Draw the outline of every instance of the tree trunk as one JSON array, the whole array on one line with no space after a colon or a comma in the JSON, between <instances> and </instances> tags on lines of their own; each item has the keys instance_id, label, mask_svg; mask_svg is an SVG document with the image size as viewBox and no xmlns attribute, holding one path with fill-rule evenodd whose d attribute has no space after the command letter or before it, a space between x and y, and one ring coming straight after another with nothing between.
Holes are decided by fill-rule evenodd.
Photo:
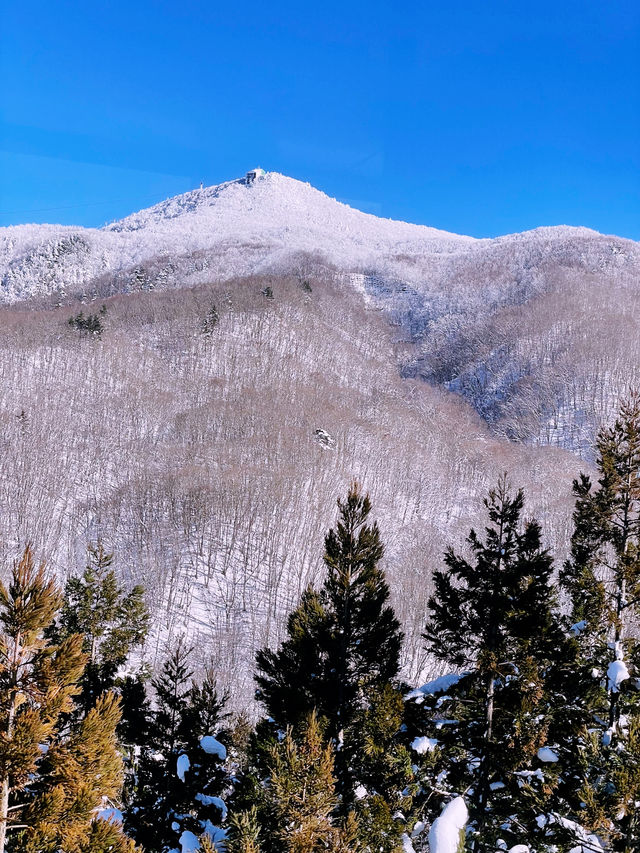
<instances>
[{"instance_id":1,"label":"tree trunk","mask_svg":"<svg viewBox=\"0 0 640 853\"><path fill-rule=\"evenodd\" d=\"M1 783L0 804L0 853L5 853L9 805L10 787L8 770ZM16 687L14 686L9 707L5 734L8 742L12 738L16 708ZM14 645L13 656L13 669L12 680L15 684L18 667L18 659L19 635Z\"/></svg>"}]
</instances>

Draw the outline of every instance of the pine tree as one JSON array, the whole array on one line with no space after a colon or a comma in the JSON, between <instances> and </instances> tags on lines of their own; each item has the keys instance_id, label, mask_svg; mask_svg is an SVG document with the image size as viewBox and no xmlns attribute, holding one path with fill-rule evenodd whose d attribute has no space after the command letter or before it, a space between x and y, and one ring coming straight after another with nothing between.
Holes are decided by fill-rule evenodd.
<instances>
[{"instance_id":1,"label":"pine tree","mask_svg":"<svg viewBox=\"0 0 640 853\"><path fill-rule=\"evenodd\" d=\"M136 787L129 795L129 807L125 822L131 834L149 853L159 853L176 847L183 832L191 832L197 838L204 830L213 833L227 810L222 798L227 781L224 767L226 748L215 738L225 714L226 696L218 695L213 678L209 676L200 684L194 683L188 661L191 651L180 639L174 651L167 659L159 676L153 683L156 696L156 709L150 714L148 739L143 748L138 766Z\"/></svg>"},{"instance_id":2,"label":"pine tree","mask_svg":"<svg viewBox=\"0 0 640 853\"><path fill-rule=\"evenodd\" d=\"M547 745L554 718L560 711L558 698L546 686L559 659L568 654L564 634L555 612L556 602L551 582L552 558L541 546L541 529L535 520L520 524L524 499L521 491L512 497L505 477L484 501L490 522L483 540L472 530L467 541L474 560L470 562L449 549L445 556L446 569L434 574L435 593L429 601L430 616L425 633L429 651L437 658L464 672L448 686L445 695L423 697L421 725L433 734L430 749L435 747L436 757L430 756L426 764L429 777L427 790L459 794L468 790L474 850L494 850L498 838L506 839L507 845L532 841L541 835L536 820L557 785L558 762L546 763L538 757L538 751Z\"/></svg>"},{"instance_id":3,"label":"pine tree","mask_svg":"<svg viewBox=\"0 0 640 853\"><path fill-rule=\"evenodd\" d=\"M201 683L193 683L189 692L187 705L182 715L180 728L181 748L190 761L189 771L185 773L182 794L185 801L190 804L191 826L196 832L206 827L214 836L221 821L226 817L227 809L222 797L227 783L227 774L225 766L227 755L226 747L217 739L223 722L228 716L225 709L229 696L218 692L213 675L209 672Z\"/></svg>"},{"instance_id":4,"label":"pine tree","mask_svg":"<svg viewBox=\"0 0 640 853\"><path fill-rule=\"evenodd\" d=\"M260 829L257 807L253 806L245 811L241 811L231 816L227 845L227 853L261 853L260 840Z\"/></svg>"},{"instance_id":5,"label":"pine tree","mask_svg":"<svg viewBox=\"0 0 640 853\"><path fill-rule=\"evenodd\" d=\"M215 304L213 302L201 324L201 333L206 338L210 338L212 335L219 321L219 313Z\"/></svg>"},{"instance_id":6,"label":"pine tree","mask_svg":"<svg viewBox=\"0 0 640 853\"><path fill-rule=\"evenodd\" d=\"M67 737L53 742L41 762L40 779L34 787L36 795L24 813L24 821L29 827L12 850L28 853L56 853L60 850L70 853L99 850L104 838L109 839L113 850L130 851L135 849L134 844L123 835L120 827L113 825L107 829L101 825L106 821L94 821L96 810L103 801L118 797L122 786L122 762L116 741L116 728L120 718L119 699L112 692L101 696L76 729ZM87 846L88 837L92 838L91 845Z\"/></svg>"},{"instance_id":7,"label":"pine tree","mask_svg":"<svg viewBox=\"0 0 640 853\"><path fill-rule=\"evenodd\" d=\"M0 583L0 722L2 734L0 738L0 851L10 847L12 853L55 853L63 847L69 853L98 853L102 850L130 851L134 849L118 826L103 827L93 818L104 797L117 797L120 792L122 764L117 748L115 730L120 714L117 700L111 695L103 696L79 726L73 724L74 697L78 694L85 660L81 635L72 635L55 644L51 638L51 628L62 599L55 583L47 578L44 565L36 567L31 549L27 546L20 560L15 563L8 589ZM100 846L109 836L111 847Z\"/></svg>"},{"instance_id":8,"label":"pine tree","mask_svg":"<svg viewBox=\"0 0 640 853\"><path fill-rule=\"evenodd\" d=\"M10 797L23 790L37 769L42 754L40 746L52 737L58 716L71 710L84 663L79 637L70 637L57 647L46 641L45 632L53 620L60 603L60 596L54 582L46 577L44 563L36 568L32 551L28 546L19 561L14 564L9 588L0 583L0 622L2 629L0 640L0 689L2 738L0 742L0 853L4 853L7 830L21 822L20 808L9 809Z\"/></svg>"},{"instance_id":9,"label":"pine tree","mask_svg":"<svg viewBox=\"0 0 640 853\"><path fill-rule=\"evenodd\" d=\"M402 637L398 621L389 603L389 589L379 564L384 552L377 524L367 523L372 504L355 483L344 501L338 500L339 522L326 536L324 560L328 573L321 590L308 589L287 623L287 637L277 652L263 648L257 655L257 694L278 726L297 725L314 711L326 722L328 736L336 747L336 769L339 812L344 816L351 810L362 756L363 734L359 722L372 694L397 678Z\"/></svg>"},{"instance_id":10,"label":"pine tree","mask_svg":"<svg viewBox=\"0 0 640 853\"><path fill-rule=\"evenodd\" d=\"M576 778L580 778L579 795L574 806L578 818L608 839L613 850L627 851L640 843L640 830L634 816L637 779L637 738L634 719L640 712L640 692L633 677L640 671L640 644L637 639L640 616L640 397L635 393L622 406L613 426L601 429L596 442L596 465L599 475L597 488L584 473L574 483L576 505L570 558L562 570L561 581L571 601L573 628L579 648L579 681L583 698L584 728L590 732L576 746Z\"/></svg>"},{"instance_id":11,"label":"pine tree","mask_svg":"<svg viewBox=\"0 0 640 853\"><path fill-rule=\"evenodd\" d=\"M359 783L353 810L359 826L359 837L366 848L383 853L390 853L397 850L400 837L405 829L404 820L397 815L411 815L412 798L416 788L411 754L404 741L404 702L402 693L387 682L368 691L367 706L360 711L356 724L359 735L359 751L351 760L351 765Z\"/></svg>"},{"instance_id":12,"label":"pine tree","mask_svg":"<svg viewBox=\"0 0 640 853\"><path fill-rule=\"evenodd\" d=\"M236 817L231 849L246 852L262 849L267 853L319 853L326 850L335 853L356 853L361 849L358 836L359 830L352 812L343 820L335 817L337 798L333 747L325 740L322 723L313 711L296 729L289 727L282 738L270 745L268 761L268 771L260 810L250 810ZM263 839L260 847L256 847L259 838Z\"/></svg>"},{"instance_id":13,"label":"pine tree","mask_svg":"<svg viewBox=\"0 0 640 853\"><path fill-rule=\"evenodd\" d=\"M132 650L142 645L147 635L150 617L143 598L144 590L137 584L127 593L119 584L113 569L114 555L106 550L102 542L98 541L96 545L88 545L88 563L82 576L70 578L65 585L64 598L58 629L61 637L80 633L84 639L84 647L88 660L83 679L82 703L85 711L93 705L100 693L115 686L117 670L125 663ZM124 705L125 717L131 708Z\"/></svg>"},{"instance_id":14,"label":"pine tree","mask_svg":"<svg viewBox=\"0 0 640 853\"><path fill-rule=\"evenodd\" d=\"M292 729L288 730L282 742L273 747L271 755L270 792L270 804L274 814L278 846L289 853L313 853L333 832L331 816L336 804L335 779L333 772L333 756L331 746L324 743L317 716L313 713L302 729L300 738L296 741Z\"/></svg>"},{"instance_id":15,"label":"pine tree","mask_svg":"<svg viewBox=\"0 0 640 853\"><path fill-rule=\"evenodd\" d=\"M129 807L125 816L125 826L132 837L149 853L156 853L177 847L182 830L179 822L173 818L181 813L183 783L178 775L178 758L181 753L181 732L182 720L187 707L191 680L193 673L187 664L190 651L181 639L165 662L159 676L152 683L155 691L157 708L150 716L148 738L142 749L138 765L136 789L129 794Z\"/></svg>"}]
</instances>

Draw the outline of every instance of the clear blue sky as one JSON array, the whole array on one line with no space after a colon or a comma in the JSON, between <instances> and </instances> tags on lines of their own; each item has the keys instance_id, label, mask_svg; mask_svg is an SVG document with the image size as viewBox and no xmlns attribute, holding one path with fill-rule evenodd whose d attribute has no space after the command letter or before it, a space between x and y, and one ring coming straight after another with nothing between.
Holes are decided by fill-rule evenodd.
<instances>
[{"instance_id":1,"label":"clear blue sky","mask_svg":"<svg viewBox=\"0 0 640 853\"><path fill-rule=\"evenodd\" d=\"M325 0L321 3L116 0L0 0L0 224L42 221L98 225L198 185L235 178L257 164L308 181L324 191L371 212L479 236L495 235L547 224L581 224L640 240L640 5L637 0L503 0L416 2Z\"/></svg>"}]
</instances>

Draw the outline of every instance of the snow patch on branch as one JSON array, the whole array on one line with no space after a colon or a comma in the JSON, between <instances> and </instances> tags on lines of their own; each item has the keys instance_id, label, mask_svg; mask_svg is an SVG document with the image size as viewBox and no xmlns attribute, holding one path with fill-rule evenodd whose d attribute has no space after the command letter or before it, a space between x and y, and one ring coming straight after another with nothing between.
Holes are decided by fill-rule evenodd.
<instances>
[{"instance_id":1,"label":"snow patch on branch","mask_svg":"<svg viewBox=\"0 0 640 853\"><path fill-rule=\"evenodd\" d=\"M200 747L208 754L213 755L217 755L221 760L225 760L227 756L226 748L214 737L210 735L205 735L200 740Z\"/></svg>"},{"instance_id":2,"label":"snow patch on branch","mask_svg":"<svg viewBox=\"0 0 640 853\"><path fill-rule=\"evenodd\" d=\"M457 853L460 844L461 836L468 818L468 811L463 798L459 796L447 804L440 815L431 826L429 833L429 845L430 853Z\"/></svg>"},{"instance_id":3,"label":"snow patch on branch","mask_svg":"<svg viewBox=\"0 0 640 853\"><path fill-rule=\"evenodd\" d=\"M445 692L458 683L463 678L470 674L468 671L461 673L451 673L443 675L411 691L404 697L406 701L413 700L418 700L418 704L426 695L436 695Z\"/></svg>"}]
</instances>

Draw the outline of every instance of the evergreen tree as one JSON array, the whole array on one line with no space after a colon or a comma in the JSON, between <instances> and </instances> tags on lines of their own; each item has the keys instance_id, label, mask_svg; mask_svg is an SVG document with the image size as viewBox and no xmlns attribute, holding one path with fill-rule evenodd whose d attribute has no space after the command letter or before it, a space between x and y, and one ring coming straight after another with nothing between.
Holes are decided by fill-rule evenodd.
<instances>
[{"instance_id":1,"label":"evergreen tree","mask_svg":"<svg viewBox=\"0 0 640 853\"><path fill-rule=\"evenodd\" d=\"M261 853L260 840L260 829L257 808L253 805L249 810L240 812L231 816L227 845L227 853Z\"/></svg>"},{"instance_id":2,"label":"evergreen tree","mask_svg":"<svg viewBox=\"0 0 640 853\"><path fill-rule=\"evenodd\" d=\"M286 638L278 651L263 649L257 655L258 696L277 726L298 725L315 710L325 722L327 734L336 748L337 807L342 816L351 810L364 761L362 715L374 694L396 678L399 668L399 656L402 640L399 624L389 603L389 589L379 564L384 552L377 524L367 523L372 504L354 483L345 501L338 500L339 522L326 536L324 560L327 570L326 579L319 593L309 588L304 594L299 606L289 617Z\"/></svg>"},{"instance_id":3,"label":"evergreen tree","mask_svg":"<svg viewBox=\"0 0 640 853\"><path fill-rule=\"evenodd\" d=\"M421 695L421 735L427 730L434 736L425 746L428 754L426 791L456 794L468 792L473 850L493 851L498 840L505 839L508 847L517 843L544 842L536 817L548 807L548 799L557 787L559 756L546 745L556 717L561 713L561 700L547 687L560 661L570 656L568 643L555 612L556 603L551 583L552 558L542 547L540 526L534 521L519 524L524 501L522 491L511 497L505 477L485 501L490 523L482 540L473 529L467 541L474 559L470 562L449 549L445 556L446 569L434 574L435 593L429 601L430 616L425 633L430 653L464 673L446 683L445 695ZM429 818L436 815L432 805ZM419 740L413 748L422 749Z\"/></svg>"},{"instance_id":4,"label":"evergreen tree","mask_svg":"<svg viewBox=\"0 0 640 853\"><path fill-rule=\"evenodd\" d=\"M63 637L73 634L81 634L84 640L83 647L88 659L82 683L82 704L85 710L93 706L97 697L105 690L115 687L117 670L125 663L132 650L142 645L147 635L150 617L143 598L144 589L137 584L127 593L120 585L112 567L114 555L106 550L102 542L98 541L96 545L88 545L88 563L82 576L70 578L65 585L64 600L58 627L59 635ZM125 717L130 708L125 704Z\"/></svg>"},{"instance_id":5,"label":"evergreen tree","mask_svg":"<svg viewBox=\"0 0 640 853\"><path fill-rule=\"evenodd\" d=\"M69 318L68 322L69 326L84 334L91 334L100 338L104 328L101 318L106 314L106 306L103 305L98 314L89 314L85 316L83 312L80 312L76 315Z\"/></svg>"},{"instance_id":6,"label":"evergreen tree","mask_svg":"<svg viewBox=\"0 0 640 853\"><path fill-rule=\"evenodd\" d=\"M53 742L41 762L39 780L34 786L35 796L22 816L28 828L10 850L22 853L81 853L86 850L95 853L103 849L128 853L135 850L133 842L124 836L120 826L101 820L94 820L97 807L119 795L122 785L122 762L116 741L116 727L120 718L119 700L112 692L101 696L76 729L67 737Z\"/></svg>"},{"instance_id":7,"label":"evergreen tree","mask_svg":"<svg viewBox=\"0 0 640 853\"><path fill-rule=\"evenodd\" d=\"M300 740L295 740L292 729L288 730L282 742L272 747L270 773L269 798L276 825L275 839L279 848L288 853L310 853L319 849L334 833L331 815L336 806L335 779L333 772L333 756L331 746L324 743L317 716L313 714L302 728Z\"/></svg>"},{"instance_id":8,"label":"evergreen tree","mask_svg":"<svg viewBox=\"0 0 640 853\"><path fill-rule=\"evenodd\" d=\"M44 565L36 567L31 549L27 546L20 560L15 563L8 588L0 583L0 723L2 735L0 739L0 852L9 849L13 853L56 853L61 849L73 853L98 853L102 850L132 851L133 847L118 826L102 827L102 821L94 821L95 814L105 797L118 797L120 790L122 767L115 736L115 728L119 719L119 706L114 696L103 696L80 725L69 725L85 662L80 635L72 635L55 644L51 638L51 628L62 598L54 582L47 578ZM108 835L112 848L104 847Z\"/></svg>"},{"instance_id":9,"label":"evergreen tree","mask_svg":"<svg viewBox=\"0 0 640 853\"><path fill-rule=\"evenodd\" d=\"M296 729L289 727L280 739L274 739L267 748L267 770L257 803L243 811L237 811L232 820L229 842L230 853L318 853L325 850L334 853L358 853L362 848L359 841L359 828L352 811L343 820L335 816L337 801L333 746L324 739L323 725L313 711Z\"/></svg>"},{"instance_id":10,"label":"evergreen tree","mask_svg":"<svg viewBox=\"0 0 640 853\"><path fill-rule=\"evenodd\" d=\"M151 713L148 728L148 738L142 749L138 765L136 786L129 796L129 805L125 817L125 825L133 838L149 853L160 853L178 846L182 825L173 818L181 813L183 783L178 776L178 758L181 753L180 735L182 719L187 707L192 673L188 665L189 651L180 639L172 655L167 658L159 675L152 683L155 690L157 709Z\"/></svg>"},{"instance_id":11,"label":"evergreen tree","mask_svg":"<svg viewBox=\"0 0 640 853\"><path fill-rule=\"evenodd\" d=\"M575 778L580 780L574 809L579 819L608 839L614 851L628 851L640 844L640 830L635 817L638 779L636 718L640 711L640 692L634 676L640 672L640 644L637 639L640 613L640 399L637 394L624 403L613 426L601 429L596 442L596 465L599 475L597 488L585 473L573 483L576 505L570 558L562 569L561 582L571 601L573 628L579 648L579 665L576 669L583 701L585 735L576 746Z\"/></svg>"},{"instance_id":12,"label":"evergreen tree","mask_svg":"<svg viewBox=\"0 0 640 853\"><path fill-rule=\"evenodd\" d=\"M174 651L167 659L159 676L153 683L156 696L156 708L150 715L147 741L143 747L137 769L135 789L130 792L126 824L132 836L150 853L159 853L176 848L183 832L192 832L196 838L206 831L212 836L227 810L221 797L227 782L224 764L227 749L215 738L224 715L225 696L220 696L211 677L207 677L200 685L193 682L188 660L191 651L180 640Z\"/></svg>"},{"instance_id":13,"label":"evergreen tree","mask_svg":"<svg viewBox=\"0 0 640 853\"><path fill-rule=\"evenodd\" d=\"M206 338L210 338L212 335L219 321L219 313L215 304L212 304L201 324L201 333Z\"/></svg>"},{"instance_id":14,"label":"evergreen tree","mask_svg":"<svg viewBox=\"0 0 640 853\"><path fill-rule=\"evenodd\" d=\"M399 840L405 828L404 816L409 816L416 787L411 755L405 743L404 726L405 707L402 693L389 683L370 689L367 698L367 705L359 713L355 728L359 731L359 752L351 761L359 782L353 809L359 828L359 837L364 849L386 853L398 850Z\"/></svg>"}]
</instances>

